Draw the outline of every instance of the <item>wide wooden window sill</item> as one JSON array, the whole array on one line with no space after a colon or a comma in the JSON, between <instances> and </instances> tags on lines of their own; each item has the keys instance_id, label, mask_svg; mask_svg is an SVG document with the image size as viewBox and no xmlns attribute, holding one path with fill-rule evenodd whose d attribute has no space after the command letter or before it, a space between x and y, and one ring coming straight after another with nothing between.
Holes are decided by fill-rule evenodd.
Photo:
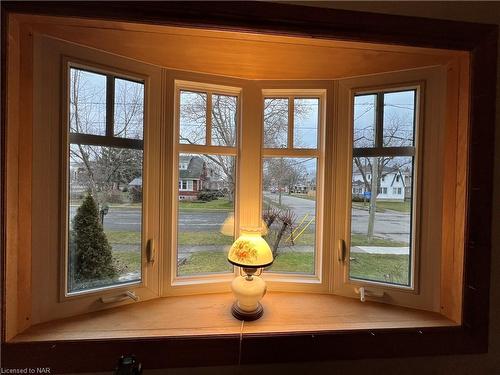
<instances>
[{"instance_id":1,"label":"wide wooden window sill","mask_svg":"<svg viewBox=\"0 0 500 375\"><path fill-rule=\"evenodd\" d=\"M436 313L428 312L373 302L362 303L357 300L338 296L297 293L276 293L267 293L262 302L265 309L264 315L259 321L242 323L232 317L230 310L233 299L232 294L228 293L162 298L118 307L103 311L95 312L61 320L36 325L15 337L11 342L70 341L79 340L176 337L234 335L277 334L303 332L317 333L335 331L366 330L458 326L454 322Z\"/></svg>"}]
</instances>

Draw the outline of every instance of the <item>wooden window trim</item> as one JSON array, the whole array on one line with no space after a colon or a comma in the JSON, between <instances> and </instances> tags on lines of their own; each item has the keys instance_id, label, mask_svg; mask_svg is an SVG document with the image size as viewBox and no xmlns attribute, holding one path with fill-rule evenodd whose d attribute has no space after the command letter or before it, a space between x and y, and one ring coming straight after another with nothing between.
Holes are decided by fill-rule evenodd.
<instances>
[{"instance_id":1,"label":"wooden window trim","mask_svg":"<svg viewBox=\"0 0 500 375\"><path fill-rule=\"evenodd\" d=\"M2 344L3 365L9 367L21 358L43 359L43 363L61 371L92 371L109 369L110 361L125 352L134 352L150 367L187 366L226 364L279 362L469 353L485 353L488 347L488 337L491 242L494 136L498 26L328 9L318 9L293 5L262 3L240 3L234 4L194 3L187 9L183 3L153 3L101 4L97 7L90 7L86 4L24 3L4 3L2 7L2 113L1 121L2 197L2 292L5 297L5 192L7 80L7 37L9 15L16 12L57 16L82 17L146 23L301 36L313 36L322 38L461 50L470 52L470 118L467 175L468 196L464 224L466 244L465 249L463 311L463 321L460 327L421 329L390 329L377 331L365 330L338 333L324 332L278 334L256 334L246 340L246 356L238 360L239 335L214 335L189 338L167 338L136 340L98 340L85 342ZM297 347L304 348L299 352L289 349ZM2 321L2 342L5 333ZM5 303L1 314L5 317Z\"/></svg>"}]
</instances>

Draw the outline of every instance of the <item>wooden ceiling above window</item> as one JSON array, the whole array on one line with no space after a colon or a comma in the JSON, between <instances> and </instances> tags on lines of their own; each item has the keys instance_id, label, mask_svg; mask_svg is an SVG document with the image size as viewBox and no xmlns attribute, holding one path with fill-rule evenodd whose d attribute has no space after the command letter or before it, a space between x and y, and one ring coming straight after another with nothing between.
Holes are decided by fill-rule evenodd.
<instances>
[{"instance_id":1,"label":"wooden ceiling above window","mask_svg":"<svg viewBox=\"0 0 500 375\"><path fill-rule=\"evenodd\" d=\"M17 15L18 21L33 31L134 59L168 68L249 79L334 79L445 64L466 52L410 47L283 36L162 26L80 19L24 15Z\"/></svg>"}]
</instances>

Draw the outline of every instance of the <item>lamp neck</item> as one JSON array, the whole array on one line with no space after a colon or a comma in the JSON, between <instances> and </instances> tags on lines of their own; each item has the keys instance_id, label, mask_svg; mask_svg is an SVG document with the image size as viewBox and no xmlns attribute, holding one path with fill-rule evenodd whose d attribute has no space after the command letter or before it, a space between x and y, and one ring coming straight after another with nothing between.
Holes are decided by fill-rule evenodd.
<instances>
[{"instance_id":1,"label":"lamp neck","mask_svg":"<svg viewBox=\"0 0 500 375\"><path fill-rule=\"evenodd\" d=\"M245 279L249 281L253 280L253 275L256 273L257 269L257 268L244 267L242 268L244 275L245 273Z\"/></svg>"}]
</instances>

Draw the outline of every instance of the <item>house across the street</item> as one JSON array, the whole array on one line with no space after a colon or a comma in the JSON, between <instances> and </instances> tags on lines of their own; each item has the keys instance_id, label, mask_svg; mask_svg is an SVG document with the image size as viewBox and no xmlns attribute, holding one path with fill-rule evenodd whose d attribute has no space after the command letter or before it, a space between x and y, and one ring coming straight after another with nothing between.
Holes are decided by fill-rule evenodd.
<instances>
[{"instance_id":1,"label":"house across the street","mask_svg":"<svg viewBox=\"0 0 500 375\"><path fill-rule=\"evenodd\" d=\"M405 200L406 198L410 198L411 190L411 174L409 168L391 167L384 167L380 180L380 187L377 195L377 199L384 200ZM367 196L371 186L371 180L372 176L370 167L362 171L354 166L352 178L352 196L362 198Z\"/></svg>"},{"instance_id":2,"label":"house across the street","mask_svg":"<svg viewBox=\"0 0 500 375\"><path fill-rule=\"evenodd\" d=\"M202 190L221 190L223 187L223 181L217 173L212 169L208 167L206 162L200 156L184 155L179 155L178 194L179 200L193 200L197 199L198 192ZM139 188L142 187L142 177L138 177L129 183L129 187Z\"/></svg>"}]
</instances>

